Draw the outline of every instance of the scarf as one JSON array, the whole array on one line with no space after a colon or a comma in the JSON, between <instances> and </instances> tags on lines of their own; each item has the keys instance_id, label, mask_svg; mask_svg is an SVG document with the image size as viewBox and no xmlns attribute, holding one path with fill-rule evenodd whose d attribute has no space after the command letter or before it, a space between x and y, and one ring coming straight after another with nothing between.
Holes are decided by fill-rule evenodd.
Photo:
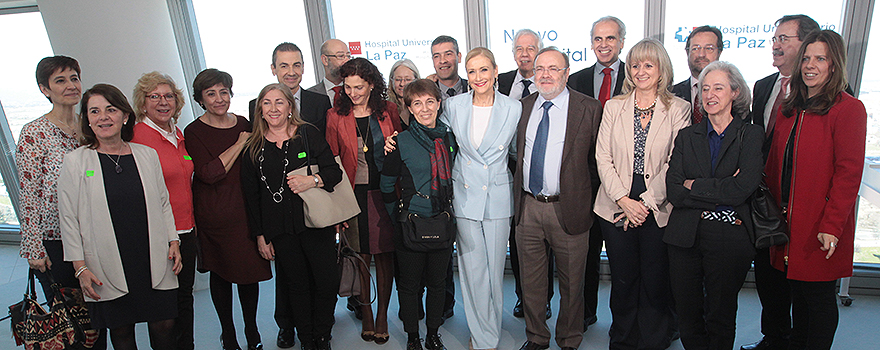
<instances>
[{"instance_id":1,"label":"scarf","mask_svg":"<svg viewBox=\"0 0 880 350\"><path fill-rule=\"evenodd\" d=\"M420 145L430 154L431 174L431 192L430 196L433 209L439 211L444 211L448 209L453 196L451 174L451 168L452 162L457 152L457 145L453 134L449 132L446 124L437 119L435 128L429 128L421 124L417 121L409 123L409 131Z\"/></svg>"}]
</instances>

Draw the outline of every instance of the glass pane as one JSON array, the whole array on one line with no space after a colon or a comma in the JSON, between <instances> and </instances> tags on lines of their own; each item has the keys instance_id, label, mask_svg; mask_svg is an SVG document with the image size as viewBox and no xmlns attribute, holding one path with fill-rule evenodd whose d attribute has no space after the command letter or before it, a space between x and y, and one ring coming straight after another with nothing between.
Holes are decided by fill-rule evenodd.
<instances>
[{"instance_id":1,"label":"glass pane","mask_svg":"<svg viewBox=\"0 0 880 350\"><path fill-rule=\"evenodd\" d=\"M880 59L880 35L869 35L867 50L862 80L858 97L865 105L868 116L866 146L866 160L874 165L869 168L863 178L863 187L880 188L880 181L873 180L875 172L880 171L880 128L880 75L880 70L876 65L869 63L876 59ZM860 197L855 242L855 262L863 262L880 263L880 196ZM880 12L875 9L872 21L876 31L880 22ZM874 192L869 189L863 188L864 192Z\"/></svg>"},{"instance_id":2,"label":"glass pane","mask_svg":"<svg viewBox=\"0 0 880 350\"><path fill-rule=\"evenodd\" d=\"M0 56L0 100L14 139L17 141L23 125L52 110L52 105L40 91L35 80L35 68L40 59L54 55L40 13L32 12L6 15L0 16L0 48L15 48ZM7 183L0 178L0 224L18 224L18 219L8 196Z\"/></svg>"},{"instance_id":3,"label":"glass pane","mask_svg":"<svg viewBox=\"0 0 880 350\"><path fill-rule=\"evenodd\" d=\"M756 81L778 70L772 66L771 39L775 30L775 21L784 15L803 13L816 20L822 29L830 29L839 31L842 22L841 16L844 0L789 0L777 1L755 0L744 0L732 2L714 2L708 8L705 1L691 0L667 0L664 42L673 63L676 83L685 80L690 76L685 49L686 39L692 28L708 24L719 28L722 32L725 47L720 57L721 60L732 62L740 69L751 89Z\"/></svg>"},{"instance_id":4,"label":"glass pane","mask_svg":"<svg viewBox=\"0 0 880 350\"><path fill-rule=\"evenodd\" d=\"M544 46L556 46L570 55L571 74L596 63L595 55L590 48L591 44L590 31L593 22L601 17L609 15L619 18L626 25L626 34L621 59L625 60L629 48L644 38L644 0L624 0L616 1L613 6L592 6L596 11L570 11L571 1L556 0L542 1L537 8L535 1L517 0L487 0L489 17L488 23L490 48L496 57L500 73L515 69L516 65L512 55L513 36L517 30L527 28L536 31L542 38ZM523 9L536 8L549 13L545 16L523 15Z\"/></svg>"},{"instance_id":5,"label":"glass pane","mask_svg":"<svg viewBox=\"0 0 880 350\"><path fill-rule=\"evenodd\" d=\"M380 6L365 6L362 0L332 0L331 5L336 38L349 43L353 56L366 58L375 64L387 82L391 67L395 61L405 58L411 59L417 67L422 78L434 73L430 49L432 41L439 35L449 35L458 41L463 60L470 46L466 43L463 2L457 1L445 3L441 6L431 2L419 2L404 0L390 0L382 1ZM465 77L463 62L459 67L459 75Z\"/></svg>"},{"instance_id":6,"label":"glass pane","mask_svg":"<svg viewBox=\"0 0 880 350\"><path fill-rule=\"evenodd\" d=\"M207 67L228 72L234 79L233 89L234 94L229 111L246 117L248 112L248 102L256 97L265 85L278 82L271 72L272 54L275 47L282 42L292 42L302 50L305 67L301 87L307 88L315 84L317 80L313 74L314 70L303 1L290 0L259 0L243 1L221 0L192 0Z\"/></svg>"}]
</instances>

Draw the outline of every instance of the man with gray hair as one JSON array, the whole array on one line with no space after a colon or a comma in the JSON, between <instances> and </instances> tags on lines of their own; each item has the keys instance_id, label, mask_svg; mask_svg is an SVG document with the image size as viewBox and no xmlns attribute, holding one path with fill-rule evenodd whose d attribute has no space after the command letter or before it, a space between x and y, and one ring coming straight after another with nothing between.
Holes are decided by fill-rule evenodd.
<instances>
[{"instance_id":1,"label":"man with gray hair","mask_svg":"<svg viewBox=\"0 0 880 350\"><path fill-rule=\"evenodd\" d=\"M556 344L564 350L573 350L578 348L583 338L583 279L593 215L582 215L593 211L593 184L598 177L595 155L596 142L603 109L597 100L566 87L569 71L569 57L554 46L540 50L535 59L535 83L538 93L530 95L522 100L523 109L516 136L517 159L514 180L514 219L521 271L527 340L520 350L535 350L548 349L551 337L545 316L547 265L549 260L554 259L561 278L559 282L560 308L555 331ZM546 241L554 252L553 258L547 254Z\"/></svg>"},{"instance_id":2,"label":"man with gray hair","mask_svg":"<svg viewBox=\"0 0 880 350\"><path fill-rule=\"evenodd\" d=\"M515 34L513 38L513 54L518 68L498 75L498 89L500 93L510 96L516 99L520 99L524 98L537 90L533 80L534 72L534 59L538 52L544 47L541 39L537 33L530 29L520 29Z\"/></svg>"},{"instance_id":3,"label":"man with gray hair","mask_svg":"<svg viewBox=\"0 0 880 350\"><path fill-rule=\"evenodd\" d=\"M595 21L592 26L591 33L591 47L597 59L597 63L570 76L568 86L577 91L597 99L603 107L606 101L612 97L620 94L625 77L626 65L619 57L624 45L626 30L624 23L619 19L613 16L605 16ZM599 283L600 254L603 243L603 238L598 224L598 220L594 220L596 223L590 235L589 250L586 257L587 261L584 284L584 315L583 330L586 331L589 326L597 322L598 291ZM593 185L593 199L600 188L597 180Z\"/></svg>"}]
</instances>

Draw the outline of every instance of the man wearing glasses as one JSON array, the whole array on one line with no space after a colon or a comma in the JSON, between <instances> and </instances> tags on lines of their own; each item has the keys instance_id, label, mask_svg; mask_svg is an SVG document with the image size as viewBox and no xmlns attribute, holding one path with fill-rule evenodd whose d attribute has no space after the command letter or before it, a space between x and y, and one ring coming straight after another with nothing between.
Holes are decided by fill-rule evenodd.
<instances>
[{"instance_id":1,"label":"man wearing glasses","mask_svg":"<svg viewBox=\"0 0 880 350\"><path fill-rule=\"evenodd\" d=\"M321 61L324 68L325 76L322 81L307 90L319 93L328 96L332 104L334 104L336 95L342 88L342 79L339 73L340 67L349 60L351 59L351 53L348 47L343 41L336 39L329 39L322 44L321 49Z\"/></svg>"},{"instance_id":2,"label":"man wearing glasses","mask_svg":"<svg viewBox=\"0 0 880 350\"><path fill-rule=\"evenodd\" d=\"M687 39L685 50L688 56L688 64L691 74L690 78L675 85L671 90L672 93L692 104L692 123L697 124L702 120L703 114L700 108L700 97L701 90L698 84L698 78L703 69L710 63L718 60L723 49L722 34L719 29L706 25L694 29L689 35Z\"/></svg>"},{"instance_id":3,"label":"man wearing glasses","mask_svg":"<svg viewBox=\"0 0 880 350\"><path fill-rule=\"evenodd\" d=\"M516 138L517 162L514 180L514 208L517 246L521 271L527 340L520 349L525 350L549 349L551 333L546 323L547 265L549 259L545 242L550 244L560 277L559 286L560 304L555 333L556 344L564 350L578 349L583 338L582 322L584 311L583 277L586 269L586 256L594 215L583 215L593 211L593 185L598 177L595 156L596 141L603 108L598 101L566 87L569 70L569 57L553 46L540 50L535 59L535 79L538 93L530 95L522 100L523 107Z\"/></svg>"},{"instance_id":4,"label":"man wearing glasses","mask_svg":"<svg viewBox=\"0 0 880 350\"><path fill-rule=\"evenodd\" d=\"M773 130L778 112L784 98L788 95L790 77L797 63L797 54L804 38L811 32L820 30L818 23L807 15L786 15L775 22L777 26L772 41L773 64L779 71L756 82L753 91L753 104L749 118L751 122L765 128L764 157L766 159ZM784 272L775 269L770 265L769 249L759 249L756 254L754 265L756 288L762 305L761 328L764 338L758 342L741 346L741 350L761 350L788 349L791 329L791 299L789 285Z\"/></svg>"}]
</instances>

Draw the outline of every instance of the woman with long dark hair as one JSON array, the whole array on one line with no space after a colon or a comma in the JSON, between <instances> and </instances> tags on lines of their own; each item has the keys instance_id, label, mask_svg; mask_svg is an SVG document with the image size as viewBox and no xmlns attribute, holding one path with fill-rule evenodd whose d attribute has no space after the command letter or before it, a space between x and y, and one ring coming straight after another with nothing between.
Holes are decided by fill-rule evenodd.
<instances>
[{"instance_id":1,"label":"woman with long dark hair","mask_svg":"<svg viewBox=\"0 0 880 350\"><path fill-rule=\"evenodd\" d=\"M864 161L867 117L863 103L844 91L846 87L846 50L841 36L829 29L807 34L798 53L798 63L791 77L791 91L780 109L765 170L765 180L771 192L787 214L790 237L788 244L771 247L771 264L777 269L785 272L791 288L792 316L791 349L831 349L838 321L835 289L837 279L852 276L856 205Z\"/></svg>"}]
</instances>

